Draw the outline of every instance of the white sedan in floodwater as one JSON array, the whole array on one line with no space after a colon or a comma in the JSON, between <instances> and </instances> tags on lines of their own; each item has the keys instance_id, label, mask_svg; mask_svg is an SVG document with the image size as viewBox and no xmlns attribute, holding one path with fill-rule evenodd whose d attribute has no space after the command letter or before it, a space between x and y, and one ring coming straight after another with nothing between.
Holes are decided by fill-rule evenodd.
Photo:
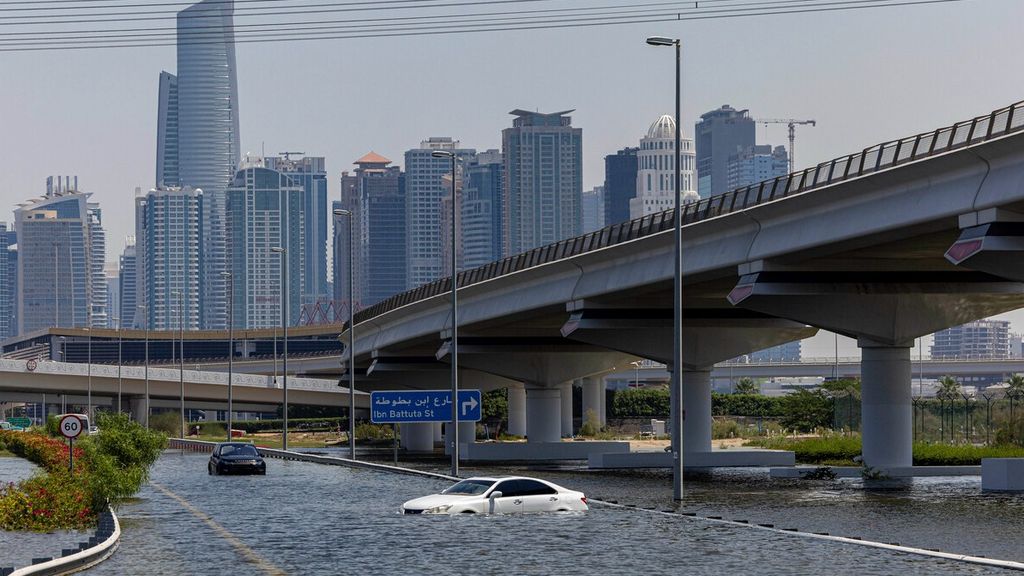
<instances>
[{"instance_id":1,"label":"white sedan in floodwater","mask_svg":"<svg viewBox=\"0 0 1024 576\"><path fill-rule=\"evenodd\" d=\"M447 514L476 513L481 514L562 511L588 511L587 498L582 492L570 490L547 481L524 477L474 477L458 482L440 493L410 500L402 504L401 511L405 514Z\"/></svg>"}]
</instances>

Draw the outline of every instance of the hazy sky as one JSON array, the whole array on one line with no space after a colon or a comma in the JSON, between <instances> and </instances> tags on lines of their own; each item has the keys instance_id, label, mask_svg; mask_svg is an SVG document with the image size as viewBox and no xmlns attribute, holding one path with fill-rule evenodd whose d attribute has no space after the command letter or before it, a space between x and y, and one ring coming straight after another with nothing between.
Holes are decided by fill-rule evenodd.
<instances>
[{"instance_id":1,"label":"hazy sky","mask_svg":"<svg viewBox=\"0 0 1024 576\"><path fill-rule=\"evenodd\" d=\"M584 189L603 183L603 156L637 141L659 115L671 112L673 101L673 51L644 44L646 35L676 35L684 40L684 133L690 137L698 115L726 103L751 110L753 117L813 118L818 127L798 127L795 157L800 167L988 112L1024 98L1024 75L1020 74L1019 55L1024 53L1024 3L1019 0L973 0L943 4L838 12L587 28L373 39L237 45L242 151L300 151L327 158L331 198L337 198L339 174L370 149L402 164L403 152L430 136L453 136L467 148L500 148L500 130L512 124L508 112L516 108L552 111L574 108L573 121L584 133ZM115 260L133 227L132 201L135 187L154 186L158 72L175 70L174 47L0 54L0 221L10 221L15 204L43 192L47 175L78 175L80 186L101 203L108 240L108 260ZM758 143L785 144L785 125L757 126ZM832 355L830 334L806 343L805 356ZM849 340L841 344L840 355L857 352ZM1024 311L1009 315L1019 331Z\"/></svg>"}]
</instances>

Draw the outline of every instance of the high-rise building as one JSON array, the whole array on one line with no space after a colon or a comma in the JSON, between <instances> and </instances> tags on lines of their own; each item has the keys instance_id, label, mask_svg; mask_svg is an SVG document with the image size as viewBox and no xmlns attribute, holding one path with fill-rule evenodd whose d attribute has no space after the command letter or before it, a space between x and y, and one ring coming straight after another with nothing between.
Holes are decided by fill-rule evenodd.
<instances>
[{"instance_id":1,"label":"high-rise building","mask_svg":"<svg viewBox=\"0 0 1024 576\"><path fill-rule=\"evenodd\" d=\"M16 234L15 229L9 229L4 233L0 233L0 249L5 253L7 261L6 271L8 284L6 289L7 331L7 337L18 336L18 325L17 316L19 299L18 282L18 254Z\"/></svg>"},{"instance_id":2,"label":"high-rise building","mask_svg":"<svg viewBox=\"0 0 1024 576\"><path fill-rule=\"evenodd\" d=\"M461 219L460 242L462 249L462 269L471 269L484 265L501 258L502 235L503 181L503 160L500 151L492 149L480 153L466 161L462 166L462 188L460 202L460 215Z\"/></svg>"},{"instance_id":3,"label":"high-rise building","mask_svg":"<svg viewBox=\"0 0 1024 576\"><path fill-rule=\"evenodd\" d=\"M243 165L227 190L227 205L228 259L233 289L232 299L232 325L237 328L271 328L283 325L283 285L287 281L288 323L295 326L299 321L301 305L300 296L306 288L305 249L306 223L303 187L284 173L263 167L260 160ZM282 274L287 260L287 276ZM284 248L284 253L275 252L276 248Z\"/></svg>"},{"instance_id":4,"label":"high-rise building","mask_svg":"<svg viewBox=\"0 0 1024 576\"><path fill-rule=\"evenodd\" d=\"M119 305L120 326L124 328L143 328L143 323L136 320L139 313L137 296L138 284L136 248L136 240L135 236L129 236L126 240L125 246L119 259L118 276L120 298Z\"/></svg>"},{"instance_id":5,"label":"high-rise building","mask_svg":"<svg viewBox=\"0 0 1024 576\"><path fill-rule=\"evenodd\" d=\"M802 354L802 346L801 341L797 340L769 348L751 353L749 356L750 362L800 362Z\"/></svg>"},{"instance_id":6,"label":"high-rise building","mask_svg":"<svg viewBox=\"0 0 1024 576\"><path fill-rule=\"evenodd\" d=\"M452 233L463 224L463 166L457 164L455 178L455 195L452 194L452 176L450 172L442 177L443 186L449 191L441 197L441 204L439 208L440 222L439 232L441 239L442 254L441 269L446 271L446 276L450 276L452 268ZM456 270L464 270L464 251L465 241L464 234L460 231L455 245ZM452 204L453 200L456 204L454 208L456 220L454 225L452 221L453 211Z\"/></svg>"},{"instance_id":7,"label":"high-rise building","mask_svg":"<svg viewBox=\"0 0 1024 576\"><path fill-rule=\"evenodd\" d=\"M14 283L10 277L9 254L7 242L7 226L6 222L0 222L0 340L14 336L11 325Z\"/></svg>"},{"instance_id":8,"label":"high-rise building","mask_svg":"<svg viewBox=\"0 0 1024 576\"><path fill-rule=\"evenodd\" d=\"M582 130L571 126L570 110L552 113L532 112L518 109L511 112L515 117L512 127L502 130L502 141L505 171L505 194L503 255L511 255L578 235L582 226Z\"/></svg>"},{"instance_id":9,"label":"high-rise building","mask_svg":"<svg viewBox=\"0 0 1024 576\"><path fill-rule=\"evenodd\" d=\"M47 195L21 204L14 212L18 251L17 291L19 295L17 313L19 334L51 327L105 327L107 320L107 299L103 265L104 236L100 211L97 205L88 201L91 194L79 191L76 177L73 186L69 177L62 181L51 177L47 181Z\"/></svg>"},{"instance_id":10,"label":"high-rise building","mask_svg":"<svg viewBox=\"0 0 1024 576\"><path fill-rule=\"evenodd\" d=\"M239 114L233 20L234 2L230 0L203 0L177 13L177 40L176 110L178 184L204 191L203 232L205 247L203 263L203 327L222 328L226 326L226 281L222 274L226 269L225 191L234 176L240 160ZM158 146L158 152L168 156L173 148L173 78L168 77L165 82L168 87L166 112L160 114L164 139ZM163 158L158 179L171 172L172 160Z\"/></svg>"},{"instance_id":11,"label":"high-rise building","mask_svg":"<svg viewBox=\"0 0 1024 576\"><path fill-rule=\"evenodd\" d=\"M788 155L785 146L755 145L730 156L727 165L727 189L731 190L788 174Z\"/></svg>"},{"instance_id":12,"label":"high-rise building","mask_svg":"<svg viewBox=\"0 0 1024 576\"><path fill-rule=\"evenodd\" d=\"M355 266L356 283L354 293L357 306L370 306L406 289L408 244L413 241L407 233L408 200L406 190L408 178L397 166L390 166L391 160L373 152L355 161L357 167L353 174L342 173L342 207L353 212L353 221L356 226ZM349 258L347 218L336 219L335 256L336 302L347 303L347 266L338 266ZM440 248L439 222L434 228L434 243ZM440 197L436 209L440 211ZM439 254L437 268L441 267Z\"/></svg>"},{"instance_id":13,"label":"high-rise building","mask_svg":"<svg viewBox=\"0 0 1024 576\"><path fill-rule=\"evenodd\" d=\"M120 286L119 275L120 271L119 262L116 261L112 262L107 262L104 267L104 274L107 288L108 306L108 328L117 328L122 321L119 312L121 308L120 303Z\"/></svg>"},{"instance_id":14,"label":"high-rise building","mask_svg":"<svg viewBox=\"0 0 1024 576\"><path fill-rule=\"evenodd\" d=\"M1008 358L1010 349L1009 338L1009 322L998 320L979 320L939 331L934 334L931 349L931 358L936 359L999 359Z\"/></svg>"},{"instance_id":15,"label":"high-rise building","mask_svg":"<svg viewBox=\"0 0 1024 576\"><path fill-rule=\"evenodd\" d=\"M159 75L157 137L156 166L156 186L165 188L176 187L180 185L179 167L178 163L179 153L178 106L178 85L176 76L165 71Z\"/></svg>"},{"instance_id":16,"label":"high-rise building","mask_svg":"<svg viewBox=\"0 0 1024 576\"><path fill-rule=\"evenodd\" d=\"M180 188L158 188L136 198L136 268L135 272L136 302L145 306L141 326L154 330L197 330L201 328L202 308L202 260L205 254L205 240L202 222L205 205L204 192L190 187ZM134 314L122 307L122 313L137 319Z\"/></svg>"},{"instance_id":17,"label":"high-rise building","mask_svg":"<svg viewBox=\"0 0 1024 576\"><path fill-rule=\"evenodd\" d=\"M695 129L696 149L696 164L698 181L697 190L701 199L728 191L728 163L729 157L755 146L755 123L746 110L737 110L728 105L724 105L720 108L703 114Z\"/></svg>"},{"instance_id":18,"label":"high-rise building","mask_svg":"<svg viewBox=\"0 0 1024 576\"><path fill-rule=\"evenodd\" d=\"M674 155L676 126L673 116L663 115L650 126L646 136L641 138L638 154L638 168L634 182L635 196L630 202L630 217L634 219L673 208L675 204L675 160ZM694 188L694 177L695 157L692 140L684 137L681 141L679 157L679 173L683 205L700 199Z\"/></svg>"},{"instance_id":19,"label":"high-rise building","mask_svg":"<svg viewBox=\"0 0 1024 576\"><path fill-rule=\"evenodd\" d=\"M449 192L442 183L442 177L451 172L451 160L446 157L433 157L432 153L437 150L453 151L463 163L476 154L475 150L459 148L459 142L447 137L431 137L421 142L420 148L411 149L405 152L406 198L406 221L408 237L406 260L408 269L406 287L410 289L448 275L442 264L444 248L439 231L441 224L441 204L443 196Z\"/></svg>"},{"instance_id":20,"label":"high-rise building","mask_svg":"<svg viewBox=\"0 0 1024 576\"><path fill-rule=\"evenodd\" d=\"M626 147L613 154L605 156L605 178L603 188L603 213L602 226L621 222L631 219L630 208L630 203L637 193L638 148Z\"/></svg>"},{"instance_id":21,"label":"high-rise building","mask_svg":"<svg viewBox=\"0 0 1024 576\"><path fill-rule=\"evenodd\" d=\"M604 186L597 186L592 189L583 193L582 202L583 218L582 233L588 233L605 227L606 190Z\"/></svg>"}]
</instances>

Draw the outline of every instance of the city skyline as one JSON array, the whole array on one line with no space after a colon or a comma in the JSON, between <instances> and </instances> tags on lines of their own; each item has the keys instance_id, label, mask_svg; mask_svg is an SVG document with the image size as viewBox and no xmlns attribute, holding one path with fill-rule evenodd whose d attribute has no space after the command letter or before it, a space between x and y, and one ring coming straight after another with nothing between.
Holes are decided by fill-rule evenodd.
<instances>
[{"instance_id":1,"label":"city skyline","mask_svg":"<svg viewBox=\"0 0 1024 576\"><path fill-rule=\"evenodd\" d=\"M636 142L652 118L669 111L672 83L650 75L654 65L670 70L671 62L642 44L648 33L674 33L684 38L683 137L693 137L694 120L702 113L728 103L757 115L816 117L819 127L797 131L798 168L890 138L902 136L978 114L1021 98L1024 81L998 72L994 56L1024 46L1017 36L999 33L1019 7L1007 1L833 13L749 18L701 23L615 26L612 33L589 30L510 32L458 37L239 46L239 88L246 110L241 149L272 153L296 147L327 159L330 200L338 198L338 175L350 159L372 148L393 159L429 134L456 134L466 148L497 148L509 108L575 109L573 123L587 131L583 157L583 189L603 183L603 156ZM4 76L15 80L0 102L21 112L10 121L10 134L57 133L71 126L69 139L46 139L48 153L40 154L30 138L3 139L0 149L19 169L0 174L0 205L13 205L34 194L57 158L60 172L80 174L105 211L109 262L115 259L134 224L122 208L137 185L149 190L155 169L154 75L173 57L174 49L12 55L3 63ZM414 65L458 55L464 64L476 68L487 82L471 83L450 94L435 88L436 97L410 102L400 90L345 91L345 81L327 82L320 96L262 84L259 69L288 61L290 76L316 72L328 80L361 68L327 60L304 63L301 54L330 53L333 49L407 59L404 75L370 70L366 83L393 87L444 86L431 67ZM908 70L890 60L888 52L919 50L918 36L939 38L955 32L963 46L933 45L937 58ZM774 49L738 58L728 43L729 33L770 42ZM642 85L643 90L605 89L597 71L614 70L625 86ZM758 141L782 144L785 128L756 126ZM508 56L493 48L511 39L530 39L523 50ZM779 54L787 54L793 73L778 72ZM480 54L463 52L461 38L471 38ZM720 74L724 61L743 61L731 74ZM53 87L75 82L74 99ZM841 59L847 74L835 74L828 63ZM276 113L282 102L299 103L286 115ZM515 77L528 70L534 76L524 87ZM325 110L331 110L332 126L321 126ZM781 37L773 27L784 24L792 33ZM925 93L942 93L943 99L921 98ZM828 29L830 41L820 45L822 31ZM107 82L89 82L99 72ZM981 95L974 87L983 82L988 86ZM97 103L112 100L119 105L103 107ZM816 42L816 50L799 49ZM28 88L39 97L25 97Z\"/></svg>"}]
</instances>

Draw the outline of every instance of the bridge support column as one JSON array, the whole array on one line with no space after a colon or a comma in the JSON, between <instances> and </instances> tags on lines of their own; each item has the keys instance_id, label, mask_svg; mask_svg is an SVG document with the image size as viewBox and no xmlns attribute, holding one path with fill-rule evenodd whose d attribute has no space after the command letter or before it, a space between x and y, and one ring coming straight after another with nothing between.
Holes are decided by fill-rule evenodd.
<instances>
[{"instance_id":1,"label":"bridge support column","mask_svg":"<svg viewBox=\"0 0 1024 576\"><path fill-rule=\"evenodd\" d=\"M144 426L147 424L145 412L145 398L140 396L141 397L132 397L128 399L128 409L132 420Z\"/></svg>"},{"instance_id":2,"label":"bridge support column","mask_svg":"<svg viewBox=\"0 0 1024 576\"><path fill-rule=\"evenodd\" d=\"M458 424L458 438L460 446L473 443L475 442L476 434L476 422L466 422L460 420ZM450 422L445 426L444 443L445 454L451 454L451 444L449 440L447 431L450 427ZM460 448L460 459L466 457L466 454L462 453Z\"/></svg>"},{"instance_id":3,"label":"bridge support column","mask_svg":"<svg viewBox=\"0 0 1024 576\"><path fill-rule=\"evenodd\" d=\"M877 469L912 466L912 415L910 346L889 346L862 339L857 343L862 351L862 453L864 464Z\"/></svg>"},{"instance_id":4,"label":"bridge support column","mask_svg":"<svg viewBox=\"0 0 1024 576\"><path fill-rule=\"evenodd\" d=\"M559 442L561 438L561 391L557 388L527 388L526 393L526 430L528 442Z\"/></svg>"},{"instance_id":5,"label":"bridge support column","mask_svg":"<svg viewBox=\"0 0 1024 576\"><path fill-rule=\"evenodd\" d=\"M526 436L527 425L526 408L526 392L525 387L518 385L508 387L508 433L512 435L521 436Z\"/></svg>"},{"instance_id":6,"label":"bridge support column","mask_svg":"<svg viewBox=\"0 0 1024 576\"><path fill-rule=\"evenodd\" d=\"M604 382L602 377L587 377L582 379L583 397L583 423L586 423L588 417L592 413L595 418L598 425L604 425Z\"/></svg>"},{"instance_id":7,"label":"bridge support column","mask_svg":"<svg viewBox=\"0 0 1024 576\"><path fill-rule=\"evenodd\" d=\"M408 452L433 452L433 423L406 423L401 425L401 442Z\"/></svg>"},{"instance_id":8,"label":"bridge support column","mask_svg":"<svg viewBox=\"0 0 1024 576\"><path fill-rule=\"evenodd\" d=\"M608 413L607 406L607 387L606 376L599 377L600 383L599 393L600 405L600 409L599 413L601 426L606 428L607 424L607 417Z\"/></svg>"},{"instance_id":9,"label":"bridge support column","mask_svg":"<svg viewBox=\"0 0 1024 576\"><path fill-rule=\"evenodd\" d=\"M573 433L573 381L563 383L559 386L560 392L561 426L561 437L572 437Z\"/></svg>"},{"instance_id":10,"label":"bridge support column","mask_svg":"<svg viewBox=\"0 0 1024 576\"><path fill-rule=\"evenodd\" d=\"M442 423L436 422L431 424L432 428L432 440L435 444L438 443L443 443Z\"/></svg>"},{"instance_id":11,"label":"bridge support column","mask_svg":"<svg viewBox=\"0 0 1024 576\"><path fill-rule=\"evenodd\" d=\"M712 450L712 416L711 393L711 369L701 370L685 370L681 374L682 378L684 414L683 425L683 453L700 452L708 452Z\"/></svg>"}]
</instances>

